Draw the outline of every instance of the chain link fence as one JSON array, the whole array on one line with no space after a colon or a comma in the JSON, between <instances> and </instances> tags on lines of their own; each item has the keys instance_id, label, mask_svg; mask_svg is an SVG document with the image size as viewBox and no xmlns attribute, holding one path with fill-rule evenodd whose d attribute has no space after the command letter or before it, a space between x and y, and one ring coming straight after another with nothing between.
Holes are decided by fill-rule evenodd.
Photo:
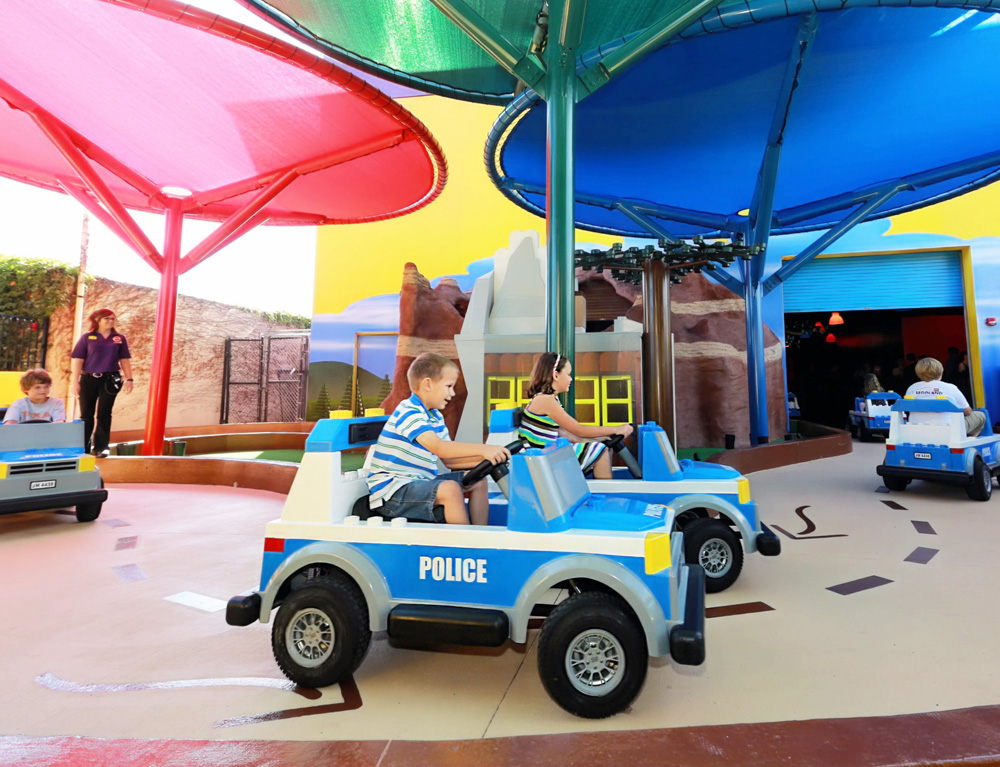
<instances>
[{"instance_id":1,"label":"chain link fence","mask_svg":"<svg viewBox=\"0 0 1000 767\"><path fill-rule=\"evenodd\" d=\"M263 336L256 338L234 338L226 340L225 351L221 423L287 422L305 419L309 335L304 333Z\"/></svg>"},{"instance_id":2,"label":"chain link fence","mask_svg":"<svg viewBox=\"0 0 1000 767\"><path fill-rule=\"evenodd\" d=\"M0 371L23 371L32 368L45 366L49 324L48 319L39 320L35 318L0 313Z\"/></svg>"}]
</instances>

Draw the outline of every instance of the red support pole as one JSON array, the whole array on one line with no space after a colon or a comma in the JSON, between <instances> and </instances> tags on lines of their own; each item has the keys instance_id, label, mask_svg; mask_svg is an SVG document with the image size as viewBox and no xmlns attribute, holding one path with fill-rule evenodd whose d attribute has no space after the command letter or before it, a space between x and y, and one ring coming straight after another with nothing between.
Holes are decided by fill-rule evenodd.
<instances>
[{"instance_id":1,"label":"red support pole","mask_svg":"<svg viewBox=\"0 0 1000 767\"><path fill-rule=\"evenodd\" d=\"M171 369L178 288L182 226L183 222L182 203L181 199L171 198L166 213L166 226L163 262L155 323L155 331L143 449L143 456L163 456L165 429Z\"/></svg>"}]
</instances>

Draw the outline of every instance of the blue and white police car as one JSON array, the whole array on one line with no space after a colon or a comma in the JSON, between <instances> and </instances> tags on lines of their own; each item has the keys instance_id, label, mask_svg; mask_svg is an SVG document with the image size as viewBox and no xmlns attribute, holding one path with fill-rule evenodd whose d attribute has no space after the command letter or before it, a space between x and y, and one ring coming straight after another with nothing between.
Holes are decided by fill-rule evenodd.
<instances>
[{"instance_id":1,"label":"blue and white police car","mask_svg":"<svg viewBox=\"0 0 1000 767\"><path fill-rule=\"evenodd\" d=\"M706 589L710 594L730 587L738 578L744 563L744 553L758 552L766 557L780 554L780 539L760 520L755 502L751 498L750 481L733 468L715 463L678 459L664 430L654 423L639 425L637 432L638 460L631 455L621 439L610 440L609 444L627 466L614 468L612 480L586 480L590 492L597 495L669 505L675 512L672 529L683 531L686 561L702 565L706 575ZM489 443L503 444L516 438L520 410L498 409L491 413ZM503 507L504 499L495 495L491 499L491 515L494 505Z\"/></svg>"},{"instance_id":2,"label":"blue and white police car","mask_svg":"<svg viewBox=\"0 0 1000 767\"><path fill-rule=\"evenodd\" d=\"M0 426L0 514L75 507L77 521L88 522L98 518L107 495L94 457L85 453L83 424L80 420L68 423L32 422Z\"/></svg>"},{"instance_id":3,"label":"blue and white police car","mask_svg":"<svg viewBox=\"0 0 1000 767\"><path fill-rule=\"evenodd\" d=\"M851 435L857 437L863 442L869 442L874 435L887 437L889 433L891 410L894 403L901 397L894 392L872 392L865 396L855 398L855 405L848 415L848 425Z\"/></svg>"},{"instance_id":4,"label":"blue and white police car","mask_svg":"<svg viewBox=\"0 0 1000 767\"><path fill-rule=\"evenodd\" d=\"M987 502L992 496L993 477L1000 473L1000 437L993 432L988 412L984 429L977 437L968 437L962 409L946 398L926 399L903 397L892 406L891 421L884 462L876 469L888 490L903 491L915 479L964 486L970 499Z\"/></svg>"},{"instance_id":5,"label":"blue and white police car","mask_svg":"<svg viewBox=\"0 0 1000 767\"><path fill-rule=\"evenodd\" d=\"M341 681L362 663L373 631L387 631L390 638L410 642L491 646L527 642L529 618L544 616L538 646L539 673L548 693L564 709L582 717L603 718L622 711L636 698L645 679L649 657L671 656L678 664L698 665L704 661L704 576L702 568L683 563L683 535L675 530L674 511L666 505L590 494L570 445L516 453L507 465L480 464L467 475L466 485L490 473L510 494L505 523L480 526L417 523L399 518L388 521L368 510L368 488L361 473L341 471L341 450L372 444L386 421L385 417L320 421L307 440L304 458L279 519L267 524L259 591L230 599L226 619L231 626L270 621L273 610L272 647L278 664L287 677L303 686L320 687ZM569 595L552 608L552 589L562 590Z\"/></svg>"}]
</instances>

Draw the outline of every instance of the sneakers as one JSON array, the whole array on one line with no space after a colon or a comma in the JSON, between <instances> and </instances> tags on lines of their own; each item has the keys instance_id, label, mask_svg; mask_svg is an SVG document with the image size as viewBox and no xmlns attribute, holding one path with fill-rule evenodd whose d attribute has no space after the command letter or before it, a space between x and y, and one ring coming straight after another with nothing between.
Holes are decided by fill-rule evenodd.
<instances>
[{"instance_id":1,"label":"sneakers","mask_svg":"<svg viewBox=\"0 0 1000 767\"><path fill-rule=\"evenodd\" d=\"M104 458L109 457L110 453L110 449L104 449L99 451L95 449L92 452L93 455L100 458Z\"/></svg>"}]
</instances>

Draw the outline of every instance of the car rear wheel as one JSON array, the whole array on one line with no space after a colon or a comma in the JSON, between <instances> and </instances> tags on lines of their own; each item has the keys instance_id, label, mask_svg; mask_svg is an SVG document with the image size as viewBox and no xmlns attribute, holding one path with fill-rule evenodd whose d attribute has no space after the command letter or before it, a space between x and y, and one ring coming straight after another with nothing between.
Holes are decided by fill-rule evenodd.
<instances>
[{"instance_id":1,"label":"car rear wheel","mask_svg":"<svg viewBox=\"0 0 1000 767\"><path fill-rule=\"evenodd\" d=\"M990 500L992 493L992 475L982 458L977 455L974 460L972 476L972 484L966 488L969 498L978 501L986 501Z\"/></svg>"},{"instance_id":2,"label":"car rear wheel","mask_svg":"<svg viewBox=\"0 0 1000 767\"><path fill-rule=\"evenodd\" d=\"M102 502L86 504L78 504L75 508L75 514L78 522L90 522L96 520L99 516L102 509Z\"/></svg>"},{"instance_id":3,"label":"car rear wheel","mask_svg":"<svg viewBox=\"0 0 1000 767\"><path fill-rule=\"evenodd\" d=\"M275 658L282 671L290 680L307 687L324 687L341 681L356 670L367 652L371 637L365 600L359 588L350 578L339 572L309 580L308 585L291 593L281 605L272 629L272 647Z\"/></svg>"},{"instance_id":4,"label":"car rear wheel","mask_svg":"<svg viewBox=\"0 0 1000 767\"><path fill-rule=\"evenodd\" d=\"M683 527L685 558L688 564L699 564L704 568L706 579L706 593L717 593L730 587L738 578L742 569L744 558L742 546L736 533L725 523L718 519L708 518L700 518Z\"/></svg>"},{"instance_id":5,"label":"car rear wheel","mask_svg":"<svg viewBox=\"0 0 1000 767\"><path fill-rule=\"evenodd\" d=\"M542 625L538 648L539 673L544 686L555 702L568 712L581 717L597 719L612 716L627 708L638 695L646 677L648 658L644 633L623 602L616 596L601 592L585 592L572 595L556 607Z\"/></svg>"},{"instance_id":6,"label":"car rear wheel","mask_svg":"<svg viewBox=\"0 0 1000 767\"><path fill-rule=\"evenodd\" d=\"M883 476L883 483L885 487L892 491L904 491L908 485L910 480L904 477L892 476Z\"/></svg>"}]
</instances>

